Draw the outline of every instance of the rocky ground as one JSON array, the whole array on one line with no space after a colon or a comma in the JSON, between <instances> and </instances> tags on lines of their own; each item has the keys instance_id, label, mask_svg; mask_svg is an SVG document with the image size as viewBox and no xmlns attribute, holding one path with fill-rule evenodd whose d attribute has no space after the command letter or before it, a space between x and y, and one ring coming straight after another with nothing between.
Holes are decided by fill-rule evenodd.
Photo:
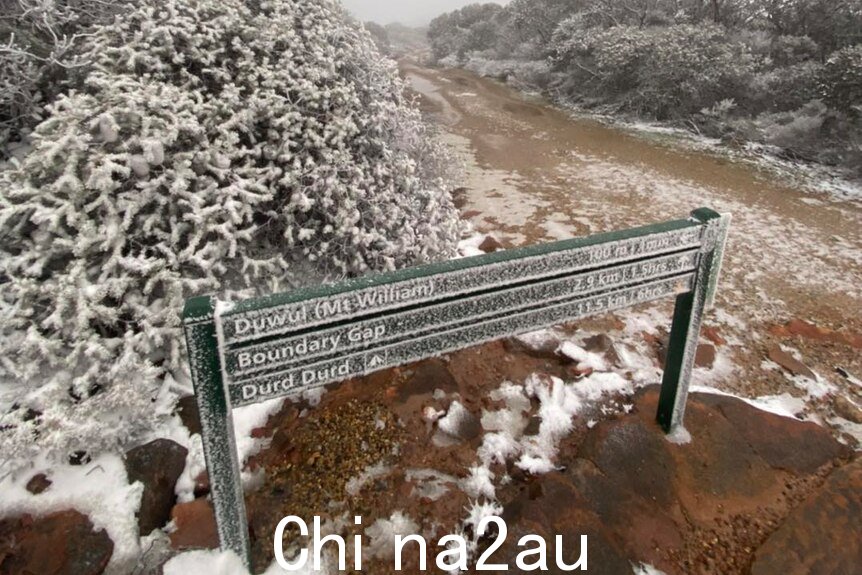
<instances>
[{"instance_id":1,"label":"rocky ground","mask_svg":"<svg viewBox=\"0 0 862 575\"><path fill-rule=\"evenodd\" d=\"M406 73L467 163L468 186L456 193L463 214L485 235L473 243L484 251L679 218L701 204L734 213L736 223L719 302L704 331L686 423L691 443L670 442L653 421L671 303L638 308L519 338L501 341L332 386L319 400L287 401L257 428L243 431L264 448L246 462L248 512L258 572L271 564L273 528L284 515L322 516L328 531L364 536L365 573L393 572L389 535L417 531L428 538L432 567L438 537L460 531L470 540L474 559L493 542L473 533L479 517L496 512L506 520L510 534L492 560L513 565L518 537L531 532L547 538L553 551L553 535L562 535L564 560L572 563L580 556L580 535L588 535L589 573L744 574L855 574L862 563L862 468L858 454L862 425L862 358L860 208L851 202L812 195L770 181L766 175L700 152L688 152L576 119L497 84L456 71L438 72L406 65ZM126 485L139 484L141 505L133 526L145 537L137 564L115 562L119 544L102 521L79 510L6 514L0 521L0 573L161 573L165 563L182 550L215 548L217 540L206 473L199 473L200 451L163 438L129 450L119 471ZM35 470L25 488L35 502L52 497L63 479ZM183 429L200 440L194 398L185 398L177 408ZM106 472L98 461L81 462L83 480ZM418 556L406 555L407 572L416 572ZM191 472L193 487L176 496ZM287 548L303 542L289 531Z\"/></svg>"}]
</instances>

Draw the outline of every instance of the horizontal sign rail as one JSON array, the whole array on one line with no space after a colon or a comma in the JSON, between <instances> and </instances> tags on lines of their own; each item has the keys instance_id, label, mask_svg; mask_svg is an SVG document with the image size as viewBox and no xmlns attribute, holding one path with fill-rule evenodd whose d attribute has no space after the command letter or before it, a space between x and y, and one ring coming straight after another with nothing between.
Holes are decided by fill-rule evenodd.
<instances>
[{"instance_id":1,"label":"horizontal sign rail","mask_svg":"<svg viewBox=\"0 0 862 575\"><path fill-rule=\"evenodd\" d=\"M618 265L576 275L569 275L507 289L484 293L468 298L460 298L426 306L409 308L295 336L288 336L269 343L226 350L225 365L231 384L251 375L283 366L305 362L311 359L345 353L369 347L378 347L405 337L417 337L428 330L458 324L468 318L473 321L540 305L546 305L610 288L624 286L696 269L698 253L695 249L683 253L635 263Z\"/></svg>"},{"instance_id":2,"label":"horizontal sign rail","mask_svg":"<svg viewBox=\"0 0 862 575\"><path fill-rule=\"evenodd\" d=\"M694 274L691 272L634 288L614 290L584 298L498 317L429 335L415 337L390 345L305 366L230 384L229 392L232 405L241 406L316 388L338 381L360 376L391 367L405 364L498 339L505 336L532 331L548 325L556 325L596 314L619 309L687 292L692 289Z\"/></svg>"},{"instance_id":3,"label":"horizontal sign rail","mask_svg":"<svg viewBox=\"0 0 862 575\"><path fill-rule=\"evenodd\" d=\"M593 267L636 260L700 246L703 228L686 219L630 232L621 239L596 243L595 237L556 243L538 249L534 247L431 265L314 290L299 290L294 294L272 299L273 306L266 299L256 300L256 304L239 305L222 315L225 344L231 344L258 339L404 307L427 303L467 293L489 289L515 281L519 282L579 271Z\"/></svg>"},{"instance_id":4,"label":"horizontal sign rail","mask_svg":"<svg viewBox=\"0 0 862 575\"><path fill-rule=\"evenodd\" d=\"M712 304L730 219L707 209L694 211L691 218L639 228L433 264L229 304L205 296L188 300L182 317L201 422L204 446L221 546L248 560L250 544L231 413L233 408L290 395L512 335L523 333L671 296L677 296L656 421L667 431L681 425L704 311Z\"/></svg>"}]
</instances>

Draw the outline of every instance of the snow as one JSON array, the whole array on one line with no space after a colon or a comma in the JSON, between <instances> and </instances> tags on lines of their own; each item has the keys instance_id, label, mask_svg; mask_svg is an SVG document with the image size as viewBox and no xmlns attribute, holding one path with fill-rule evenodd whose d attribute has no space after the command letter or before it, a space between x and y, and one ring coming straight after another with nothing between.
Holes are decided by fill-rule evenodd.
<instances>
[{"instance_id":1,"label":"snow","mask_svg":"<svg viewBox=\"0 0 862 575\"><path fill-rule=\"evenodd\" d=\"M589 352L572 342L568 341L560 345L559 353L575 361L580 369L590 368L596 371L607 371L607 365L603 356L599 354Z\"/></svg>"},{"instance_id":2,"label":"snow","mask_svg":"<svg viewBox=\"0 0 862 575\"><path fill-rule=\"evenodd\" d=\"M474 543L479 540L478 528L483 519L493 516L500 517L503 512L503 507L498 503L490 501L481 502L475 501L469 506L467 516L463 522L463 525L472 529Z\"/></svg>"},{"instance_id":3,"label":"snow","mask_svg":"<svg viewBox=\"0 0 862 575\"><path fill-rule=\"evenodd\" d=\"M55 463L42 456L33 461L28 469L21 469L7 474L0 481L0 517L28 514L38 517L73 508L88 517L96 530L104 530L114 543L114 550L107 571L109 575L129 572L137 562L140 551L136 513L139 508L144 485L137 483L129 485L123 460L115 454L105 454L94 458L89 464L77 466ZM46 491L39 495L33 495L26 490L26 484L33 475L45 472L52 484Z\"/></svg>"},{"instance_id":4,"label":"snow","mask_svg":"<svg viewBox=\"0 0 862 575\"><path fill-rule=\"evenodd\" d=\"M231 551L207 550L196 550L178 554L169 560L164 566L163 575L250 575L240 558ZM262 575L281 575L287 573L295 573L299 575L328 575L337 572L329 567L329 562L324 561L321 570L313 570L310 558L305 568L288 572L280 567L276 562L272 563Z\"/></svg>"},{"instance_id":5,"label":"snow","mask_svg":"<svg viewBox=\"0 0 862 575\"><path fill-rule=\"evenodd\" d=\"M453 476L431 469L409 469L405 471L405 476L407 480L415 484L414 495L419 498L426 498L432 501L436 501L449 492L451 488L459 484L458 479Z\"/></svg>"},{"instance_id":6,"label":"snow","mask_svg":"<svg viewBox=\"0 0 862 575\"><path fill-rule=\"evenodd\" d=\"M274 399L247 406L233 409L234 431L239 461L244 462L250 457L258 453L268 444L268 440L252 438L252 430L265 426L270 416L278 412L284 403L285 399ZM242 478L244 483L254 481L254 475L243 469Z\"/></svg>"},{"instance_id":7,"label":"snow","mask_svg":"<svg viewBox=\"0 0 862 575\"><path fill-rule=\"evenodd\" d=\"M494 481L495 475L485 466L477 465L470 468L467 477L462 480L461 485L461 489L470 497L477 499L481 497L491 500L496 499Z\"/></svg>"},{"instance_id":8,"label":"snow","mask_svg":"<svg viewBox=\"0 0 862 575\"><path fill-rule=\"evenodd\" d=\"M666 439L671 443L675 445L687 445L692 443L692 436L684 427L678 426L666 435Z\"/></svg>"},{"instance_id":9,"label":"snow","mask_svg":"<svg viewBox=\"0 0 862 575\"><path fill-rule=\"evenodd\" d=\"M799 420L798 414L803 412L807 406L804 398L795 397L787 393L771 396L764 396L757 398L748 398L719 389L713 387L698 385L693 385L690 389L690 393L703 393L736 398L762 411L789 418Z\"/></svg>"},{"instance_id":10,"label":"snow","mask_svg":"<svg viewBox=\"0 0 862 575\"><path fill-rule=\"evenodd\" d=\"M638 564L632 564L633 571L633 575L666 575L665 573L652 566L652 565L642 563Z\"/></svg>"},{"instance_id":11,"label":"snow","mask_svg":"<svg viewBox=\"0 0 862 575\"><path fill-rule=\"evenodd\" d=\"M406 536L418 533L419 526L411 519L401 511L397 510L388 518L379 518L371 525L365 529L364 533L367 544L363 549L363 557L386 559L394 557L394 543L396 535Z\"/></svg>"},{"instance_id":12,"label":"snow","mask_svg":"<svg viewBox=\"0 0 862 575\"><path fill-rule=\"evenodd\" d=\"M391 467L381 462L375 464L365 468L359 475L348 480L345 486L347 494L354 497L358 495L366 484L376 479L384 476L391 471Z\"/></svg>"},{"instance_id":13,"label":"snow","mask_svg":"<svg viewBox=\"0 0 862 575\"><path fill-rule=\"evenodd\" d=\"M452 402L446 415L438 420L437 424L439 429L453 437L458 437L460 429L465 421L473 416L458 400Z\"/></svg>"}]
</instances>

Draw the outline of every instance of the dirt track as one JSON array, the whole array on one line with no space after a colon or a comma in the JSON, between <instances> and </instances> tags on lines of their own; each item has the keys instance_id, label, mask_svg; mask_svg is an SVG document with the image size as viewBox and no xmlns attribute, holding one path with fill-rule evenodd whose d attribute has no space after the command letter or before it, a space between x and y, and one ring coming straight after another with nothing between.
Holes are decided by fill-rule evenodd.
<instances>
[{"instance_id":1,"label":"dirt track","mask_svg":"<svg viewBox=\"0 0 862 575\"><path fill-rule=\"evenodd\" d=\"M568 114L537 98L524 96L508 86L459 70L430 70L405 61L401 70L419 96L423 110L441 126L446 140L458 151L467 168L463 213L479 230L496 235L506 246L532 244L679 218L702 205L733 215L734 221L717 308L708 321L728 343L719 349L719 360L711 372L700 371L694 384L710 385L749 397L788 394L805 400L807 416L829 423L840 436L853 443L847 433L860 437L860 425L847 422L847 405L838 411L845 417L836 419L835 398L842 397L860 403L862 388L836 372L837 367L862 377L862 205L804 191L754 166L733 161L718 154L684 149L673 137L629 132ZM770 350L780 345L819 375L816 381L795 376L767 360ZM647 313L659 323L670 314L670 303L651 308ZM801 320L817 327L799 324L789 330L780 327L792 320Z\"/></svg>"}]
</instances>

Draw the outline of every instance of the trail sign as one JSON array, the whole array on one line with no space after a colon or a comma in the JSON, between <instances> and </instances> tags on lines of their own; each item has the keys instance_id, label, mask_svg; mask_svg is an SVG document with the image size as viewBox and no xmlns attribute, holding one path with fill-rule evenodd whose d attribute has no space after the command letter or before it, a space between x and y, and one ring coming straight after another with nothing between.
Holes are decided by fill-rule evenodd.
<instances>
[{"instance_id":1,"label":"trail sign","mask_svg":"<svg viewBox=\"0 0 862 575\"><path fill-rule=\"evenodd\" d=\"M250 545L231 414L232 408L296 394L336 382L505 337L675 295L676 302L657 416L658 423L668 432L681 425L703 314L713 301L730 218L702 208L689 218L645 227L439 263L230 304L205 296L186 301L183 319L221 545L248 560Z\"/></svg>"}]
</instances>

